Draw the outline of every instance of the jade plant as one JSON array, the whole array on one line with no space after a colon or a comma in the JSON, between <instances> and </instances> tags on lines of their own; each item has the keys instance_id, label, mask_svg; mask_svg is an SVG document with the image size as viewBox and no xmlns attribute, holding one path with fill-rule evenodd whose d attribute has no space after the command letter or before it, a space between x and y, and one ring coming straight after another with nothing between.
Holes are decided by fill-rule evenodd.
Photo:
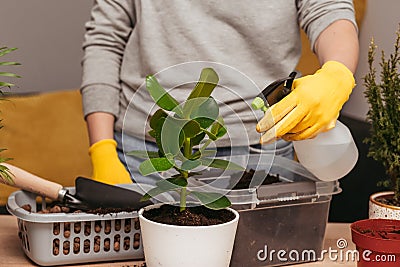
<instances>
[{"instance_id":1,"label":"jade plant","mask_svg":"<svg viewBox=\"0 0 400 267\"><path fill-rule=\"evenodd\" d=\"M400 75L399 71L400 63L400 24L394 46L394 52L386 59L385 54L382 50L380 65L380 80L377 82L376 71L373 65L377 46L372 38L369 48L368 57L369 71L364 78L364 84L366 88L365 94L369 105L369 110L367 114L367 119L371 124L371 136L365 140L369 145L369 150L368 155L377 161L382 163L386 171L388 178L380 184L393 189L394 193L393 202L396 206L400 204Z\"/></svg>"},{"instance_id":2,"label":"jade plant","mask_svg":"<svg viewBox=\"0 0 400 267\"><path fill-rule=\"evenodd\" d=\"M12 175L8 168L1 164L9 160L11 159L9 158L5 158L0 156L0 178L8 182L8 183L12 183L13 182L12 177ZM0 95L4 96L4 92L3 89L6 88L10 88L15 85L13 84L8 82L0 81ZM4 56L16 50L17 48L0 47L0 57ZM0 72L0 76L3 77L20 78L20 76L13 73L7 72ZM20 65L20 64L16 62L6 61L2 61L4 62L0 62L0 67L7 66ZM0 148L0 152L2 152L7 149L4 148ZM1 124L1 119L0 122L0 130L3 126ZM2 97L0 100L4 100Z\"/></svg>"},{"instance_id":3,"label":"jade plant","mask_svg":"<svg viewBox=\"0 0 400 267\"><path fill-rule=\"evenodd\" d=\"M180 210L184 211L187 206L187 196L190 194L199 200L201 204L211 209L222 209L232 205L227 197L217 192L194 191L188 188L188 179L201 173L203 169L213 168L237 170L245 170L241 166L226 160L215 158L216 149L210 149L210 145L227 133L223 118L219 114L219 107L216 101L211 95L219 80L217 73L211 68L204 68L201 72L199 80L196 84L184 103L180 103L160 85L156 78L150 75L146 77L146 88L159 108L151 117L149 121L150 127L149 135L154 138L158 148L158 152L150 151L132 151L127 154L129 155L145 159L139 166L139 172L144 176L156 173L163 173L162 177L168 176L157 182L155 187L147 192L142 198L143 202L164 192L175 191L179 192L180 198Z\"/></svg>"}]
</instances>

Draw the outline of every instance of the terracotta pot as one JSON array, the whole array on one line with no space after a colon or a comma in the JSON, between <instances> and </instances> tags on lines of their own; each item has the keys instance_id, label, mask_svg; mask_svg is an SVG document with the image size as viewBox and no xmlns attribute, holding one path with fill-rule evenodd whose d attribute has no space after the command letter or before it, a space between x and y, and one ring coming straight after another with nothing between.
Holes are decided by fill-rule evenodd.
<instances>
[{"instance_id":1,"label":"terracotta pot","mask_svg":"<svg viewBox=\"0 0 400 267\"><path fill-rule=\"evenodd\" d=\"M400 266L400 220L374 219L367 219L354 222L351 225L352 240L356 245L359 255L358 267L396 267Z\"/></svg>"},{"instance_id":2,"label":"terracotta pot","mask_svg":"<svg viewBox=\"0 0 400 267\"><path fill-rule=\"evenodd\" d=\"M378 201L377 198L390 198L395 194L391 191L387 191L385 192L379 192L371 195L369 201L369 218L372 219L376 219L380 218L385 219L389 219L400 220L400 207L384 204Z\"/></svg>"}]
</instances>

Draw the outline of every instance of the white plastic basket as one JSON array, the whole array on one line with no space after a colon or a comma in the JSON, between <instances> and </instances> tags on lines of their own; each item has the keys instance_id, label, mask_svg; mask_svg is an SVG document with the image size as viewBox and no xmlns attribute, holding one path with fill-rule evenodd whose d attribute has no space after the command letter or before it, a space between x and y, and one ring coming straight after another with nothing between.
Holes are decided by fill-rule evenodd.
<instances>
[{"instance_id":1,"label":"white plastic basket","mask_svg":"<svg viewBox=\"0 0 400 267\"><path fill-rule=\"evenodd\" d=\"M142 259L144 258L138 215L136 211L105 214L90 214L82 212L78 213L55 213L41 214L36 212L46 207L46 202L43 197L40 204L40 197L33 193L22 191L16 191L9 196L7 204L7 208L10 213L17 217L18 225L18 234L22 248L27 256L36 263L43 266L48 266L89 262ZM133 185L133 190L143 193L143 187L139 186ZM21 207L27 204L33 209L29 212ZM71 193L74 193L74 188L68 188Z\"/></svg>"}]
</instances>

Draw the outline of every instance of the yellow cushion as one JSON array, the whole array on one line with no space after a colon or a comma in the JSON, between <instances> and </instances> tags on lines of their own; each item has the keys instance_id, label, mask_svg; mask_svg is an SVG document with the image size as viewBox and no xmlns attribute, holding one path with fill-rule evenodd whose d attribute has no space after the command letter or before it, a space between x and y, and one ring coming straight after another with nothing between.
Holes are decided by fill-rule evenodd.
<instances>
[{"instance_id":1,"label":"yellow cushion","mask_svg":"<svg viewBox=\"0 0 400 267\"><path fill-rule=\"evenodd\" d=\"M72 90L30 95L7 97L5 101L0 101L0 117L4 126L0 131L0 148L7 148L7 150L1 153L1 157L9 157L14 158L9 163L22 168L44 178L61 184L65 186L73 186L75 178L79 175L89 177L91 173L91 165L88 153L89 142L85 124L82 113L81 96L78 90ZM17 189L0 183L0 205L5 205L9 194Z\"/></svg>"}]
</instances>

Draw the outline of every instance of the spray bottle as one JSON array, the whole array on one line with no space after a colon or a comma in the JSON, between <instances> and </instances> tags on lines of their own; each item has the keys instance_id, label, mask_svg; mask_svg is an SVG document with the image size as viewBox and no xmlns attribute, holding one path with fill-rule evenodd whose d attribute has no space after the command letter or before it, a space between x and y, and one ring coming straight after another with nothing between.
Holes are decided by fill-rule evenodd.
<instances>
[{"instance_id":1,"label":"spray bottle","mask_svg":"<svg viewBox=\"0 0 400 267\"><path fill-rule=\"evenodd\" d=\"M335 127L329 131L318 134L315 138L298 141L293 141L294 148L298 161L307 169L319 179L325 181L337 180L343 177L351 171L357 162L358 156L358 151L352 136L348 128L338 120ZM297 74L296 72L292 72L289 76L275 81L266 87L252 102L252 108L256 110L261 109L264 113L267 112L269 106L278 102L291 92L293 81Z\"/></svg>"}]
</instances>

